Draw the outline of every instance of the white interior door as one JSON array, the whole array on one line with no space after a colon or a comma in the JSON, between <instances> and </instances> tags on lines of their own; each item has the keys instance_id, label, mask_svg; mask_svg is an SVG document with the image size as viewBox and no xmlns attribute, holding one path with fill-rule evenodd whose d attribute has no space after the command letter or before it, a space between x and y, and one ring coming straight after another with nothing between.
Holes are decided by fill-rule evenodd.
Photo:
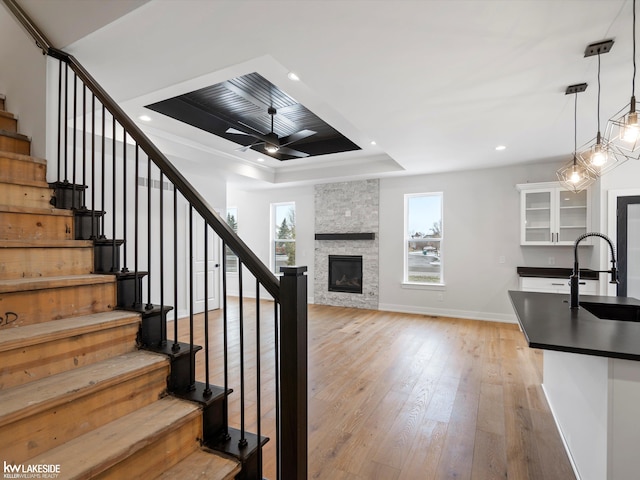
<instances>
[{"instance_id":1,"label":"white interior door","mask_svg":"<svg viewBox=\"0 0 640 480\"><path fill-rule=\"evenodd\" d=\"M207 238L207 261L205 264L204 221L196 214L194 214L193 223L193 241L194 313L199 313L204 311L205 307L205 274L208 279L208 283L206 289L208 300L207 306L209 310L220 309L220 272L221 272L219 255L220 245L219 237L209 228ZM189 248L189 237L187 234L187 248ZM187 258L189 258L189 251L187 251Z\"/></svg>"}]
</instances>

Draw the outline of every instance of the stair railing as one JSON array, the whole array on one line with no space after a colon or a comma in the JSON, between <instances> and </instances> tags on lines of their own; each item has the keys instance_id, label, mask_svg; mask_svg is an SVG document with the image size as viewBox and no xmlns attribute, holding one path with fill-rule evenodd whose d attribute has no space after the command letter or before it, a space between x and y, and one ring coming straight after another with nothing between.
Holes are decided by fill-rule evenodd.
<instances>
[{"instance_id":1,"label":"stair railing","mask_svg":"<svg viewBox=\"0 0 640 480\"><path fill-rule=\"evenodd\" d=\"M204 418L203 444L235 455L243 464L242 478L263 479L263 435L267 429L275 436L274 456L276 477L283 480L307 479L307 290L306 267L282 267L281 281L266 266L73 56L55 48L14 0L2 0L44 53L58 61L57 136L56 182L52 182L57 207L75 210L76 236L95 241L95 271L115 274L118 281L118 307L141 312L142 324L139 341L142 347L166 353L173 359L168 386L172 393L203 404ZM238 298L228 296L227 251L237 256ZM264 411L263 391L269 375L273 375L274 413ZM209 299L216 297L221 290L222 314L210 310ZM264 314L261 290L273 299L273 312ZM233 388L239 388L237 412L228 401ZM264 417L276 418L269 429L263 428ZM203 358L195 358L200 348L195 341L203 341ZM251 274L256 282L244 282L244 273ZM174 323L171 336L167 331L167 321ZM255 429L255 435L247 432L247 422ZM275 351L272 358L265 357L265 351ZM248 385L247 378L254 378L254 386ZM247 301L252 295L255 299L251 307ZM252 292L245 295L245 283ZM202 297L204 306L195 306ZM215 279L223 279L218 289ZM213 386L214 379L223 385Z\"/></svg>"}]
</instances>

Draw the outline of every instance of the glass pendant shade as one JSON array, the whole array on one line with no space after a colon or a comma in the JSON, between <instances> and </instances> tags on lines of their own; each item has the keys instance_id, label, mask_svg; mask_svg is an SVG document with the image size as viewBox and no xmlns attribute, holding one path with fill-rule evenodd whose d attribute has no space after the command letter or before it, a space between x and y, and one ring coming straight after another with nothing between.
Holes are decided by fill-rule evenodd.
<instances>
[{"instance_id":1,"label":"glass pendant shade","mask_svg":"<svg viewBox=\"0 0 640 480\"><path fill-rule=\"evenodd\" d=\"M633 44L633 70L631 100L629 104L617 113L608 121L606 135L609 141L613 143L620 153L631 159L640 160L640 126L638 122L638 114L636 110L635 88L636 66L636 0L633 0L632 30Z\"/></svg>"},{"instance_id":2,"label":"glass pendant shade","mask_svg":"<svg viewBox=\"0 0 640 480\"><path fill-rule=\"evenodd\" d=\"M640 160L640 125L638 122L638 114L635 108L635 97L632 97L630 104L608 121L607 128L607 136L620 152L622 154L631 159ZM624 114L625 110L628 113Z\"/></svg>"},{"instance_id":3,"label":"glass pendant shade","mask_svg":"<svg viewBox=\"0 0 640 480\"><path fill-rule=\"evenodd\" d=\"M596 138L579 148L577 155L578 163L588 170L597 177L604 175L625 162L629 158L618 149L616 145L601 137L599 131Z\"/></svg>"},{"instance_id":4,"label":"glass pendant shade","mask_svg":"<svg viewBox=\"0 0 640 480\"><path fill-rule=\"evenodd\" d=\"M595 182L597 178L593 172L578 162L575 153L573 159L556 171L558 180L560 181L563 187L576 193L577 193L585 189Z\"/></svg>"}]
</instances>

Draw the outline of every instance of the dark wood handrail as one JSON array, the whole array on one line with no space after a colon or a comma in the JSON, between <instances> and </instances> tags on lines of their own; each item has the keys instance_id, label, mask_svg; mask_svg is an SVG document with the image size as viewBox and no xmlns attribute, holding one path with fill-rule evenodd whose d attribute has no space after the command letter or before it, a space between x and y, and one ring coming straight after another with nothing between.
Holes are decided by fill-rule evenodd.
<instances>
[{"instance_id":1,"label":"dark wood handrail","mask_svg":"<svg viewBox=\"0 0 640 480\"><path fill-rule=\"evenodd\" d=\"M206 222L235 254L239 259L265 288L277 303L280 298L280 283L278 279L215 211L126 113L117 104L73 56L53 47L43 33L31 22L29 18L14 0L3 0L16 17L35 40L44 53L67 63L88 88L124 128L129 136L134 140L174 186L203 218Z\"/></svg>"},{"instance_id":2,"label":"dark wood handrail","mask_svg":"<svg viewBox=\"0 0 640 480\"><path fill-rule=\"evenodd\" d=\"M44 54L48 54L51 47L51 44L45 35L37 27L17 3L13 0L3 0L3 1L16 18L32 37L35 41L37 46L42 50Z\"/></svg>"}]
</instances>

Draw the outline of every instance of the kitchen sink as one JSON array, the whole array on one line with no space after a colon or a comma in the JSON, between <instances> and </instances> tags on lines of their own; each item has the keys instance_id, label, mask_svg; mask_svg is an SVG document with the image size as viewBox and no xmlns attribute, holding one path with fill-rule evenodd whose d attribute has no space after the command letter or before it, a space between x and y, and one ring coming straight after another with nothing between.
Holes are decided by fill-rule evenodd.
<instances>
[{"instance_id":1,"label":"kitchen sink","mask_svg":"<svg viewBox=\"0 0 640 480\"><path fill-rule=\"evenodd\" d=\"M584 302L580 301L580 306L600 319L640 322L640 306L634 305L608 304L604 303L598 303Z\"/></svg>"}]
</instances>

